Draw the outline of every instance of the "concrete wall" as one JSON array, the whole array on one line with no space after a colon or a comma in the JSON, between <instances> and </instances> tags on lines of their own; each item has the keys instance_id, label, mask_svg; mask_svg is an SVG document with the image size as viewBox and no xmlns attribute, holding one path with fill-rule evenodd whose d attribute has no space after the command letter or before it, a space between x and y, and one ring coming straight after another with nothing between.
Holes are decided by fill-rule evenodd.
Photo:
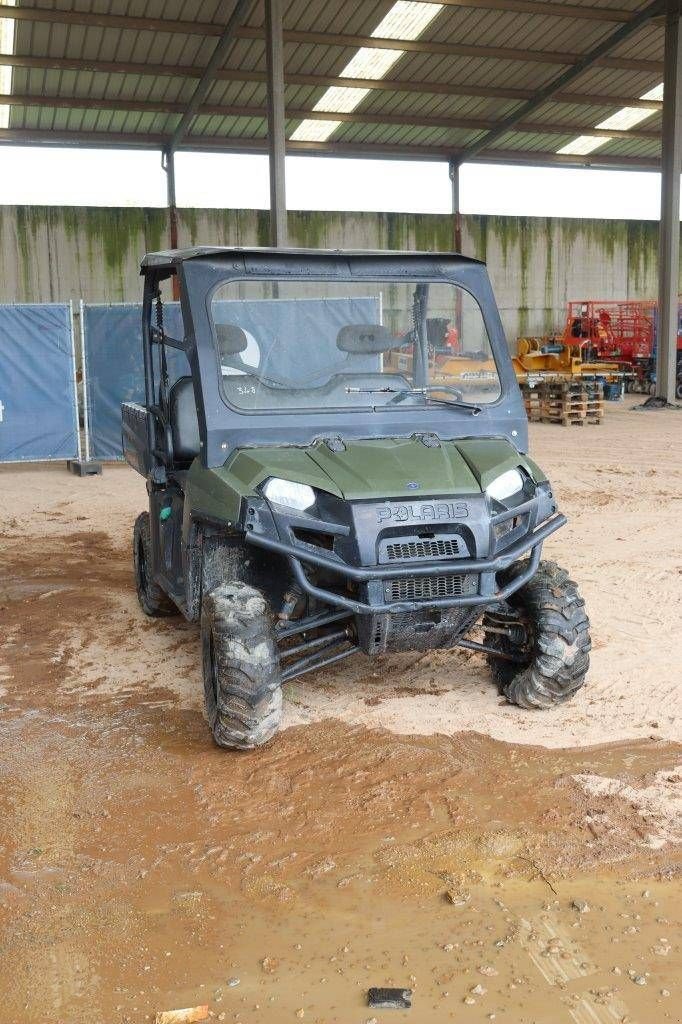
<instances>
[{"instance_id":1,"label":"concrete wall","mask_svg":"<svg viewBox=\"0 0 682 1024\"><path fill-rule=\"evenodd\" d=\"M571 298L647 298L656 296L658 224L650 222L483 216L463 217L463 252L487 261L509 339L525 333L543 333L563 323L565 303ZM167 247L167 215L162 209L23 207L0 206L0 302L80 300L95 302L135 301L141 293L137 266L142 253ZM289 219L292 246L442 250L452 249L452 223L448 216L400 214L296 212ZM262 211L182 210L179 215L180 246L198 243L257 245L267 244L268 214Z\"/></svg>"}]
</instances>

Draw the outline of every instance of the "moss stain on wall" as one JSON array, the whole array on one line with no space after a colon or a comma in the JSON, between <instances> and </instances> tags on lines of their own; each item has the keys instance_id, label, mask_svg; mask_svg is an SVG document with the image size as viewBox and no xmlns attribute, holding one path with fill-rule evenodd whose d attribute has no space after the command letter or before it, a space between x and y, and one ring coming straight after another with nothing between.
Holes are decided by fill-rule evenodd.
<instances>
[{"instance_id":1,"label":"moss stain on wall","mask_svg":"<svg viewBox=\"0 0 682 1024\"><path fill-rule=\"evenodd\" d=\"M659 234L657 222L633 222L628 222L627 239L627 256L629 297L638 298L651 298L655 296L657 289L657 275Z\"/></svg>"},{"instance_id":2,"label":"moss stain on wall","mask_svg":"<svg viewBox=\"0 0 682 1024\"><path fill-rule=\"evenodd\" d=\"M472 247L471 252L465 243L465 255L470 255L487 263L488 236L489 220L486 215L470 215L463 218L463 232L470 236Z\"/></svg>"},{"instance_id":3,"label":"moss stain on wall","mask_svg":"<svg viewBox=\"0 0 682 1024\"><path fill-rule=\"evenodd\" d=\"M544 290L545 311L553 309L555 289L554 271L555 261L555 218L547 217L544 222L545 261Z\"/></svg>"},{"instance_id":4,"label":"moss stain on wall","mask_svg":"<svg viewBox=\"0 0 682 1024\"><path fill-rule=\"evenodd\" d=\"M566 300L579 298L593 266L595 280L603 281L603 265L610 262L628 281L627 292L633 297L654 297L657 289L658 227L656 222L614 221L469 215L463 217L464 253L491 262L491 275L507 289L506 304L510 311L519 309L519 328L540 329L540 318L557 319ZM57 208L37 207L2 207L0 242L3 260L17 263L17 284L7 293L14 276L6 267L4 301L50 301L82 296L93 301L131 300L139 295L130 293L142 252L165 248L168 243L167 213L164 209L106 208ZM296 212L288 216L292 244L313 248L355 247L403 250L452 251L454 240L454 227L451 215ZM210 244L263 245L269 244L269 211L182 209L179 214L182 245Z\"/></svg>"},{"instance_id":5,"label":"moss stain on wall","mask_svg":"<svg viewBox=\"0 0 682 1024\"><path fill-rule=\"evenodd\" d=\"M94 254L97 250L99 261L103 256L103 266L107 276L108 294L109 301L123 301L126 297L126 274L131 258L137 263L140 257L140 250L143 246L145 223L143 210L135 208L105 208L92 207L84 209L84 219L83 226L86 237L90 262L94 263Z\"/></svg>"},{"instance_id":6,"label":"moss stain on wall","mask_svg":"<svg viewBox=\"0 0 682 1024\"><path fill-rule=\"evenodd\" d=\"M427 252L452 252L455 248L455 224L453 216L445 215L421 214L414 217L414 246L416 250ZM464 222L462 217L462 232L464 235Z\"/></svg>"},{"instance_id":7,"label":"moss stain on wall","mask_svg":"<svg viewBox=\"0 0 682 1024\"><path fill-rule=\"evenodd\" d=\"M159 209L143 209L144 234L145 252L155 252L167 248L170 243L169 232L170 227L167 211Z\"/></svg>"},{"instance_id":8,"label":"moss stain on wall","mask_svg":"<svg viewBox=\"0 0 682 1024\"><path fill-rule=\"evenodd\" d=\"M18 253L20 261L20 272L18 282L21 288L21 293L17 300L26 302L31 301L31 296L35 293L37 273L34 264L34 254L37 249L36 239L38 230L45 222L47 218L47 211L45 207L29 206L17 206L16 211L16 232ZM51 297L47 297L44 301L50 301Z\"/></svg>"},{"instance_id":9,"label":"moss stain on wall","mask_svg":"<svg viewBox=\"0 0 682 1024\"><path fill-rule=\"evenodd\" d=\"M314 211L297 211L289 214L288 223L290 242L293 246L305 248L320 249L329 247L328 236L340 233L337 219L334 214Z\"/></svg>"}]
</instances>

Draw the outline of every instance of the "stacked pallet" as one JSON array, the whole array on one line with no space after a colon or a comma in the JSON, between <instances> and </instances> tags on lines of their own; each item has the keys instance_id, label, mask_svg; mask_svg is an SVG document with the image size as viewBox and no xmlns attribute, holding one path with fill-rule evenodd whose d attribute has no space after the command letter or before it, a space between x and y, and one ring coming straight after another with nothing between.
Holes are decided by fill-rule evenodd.
<instances>
[{"instance_id":1,"label":"stacked pallet","mask_svg":"<svg viewBox=\"0 0 682 1024\"><path fill-rule=\"evenodd\" d=\"M601 423L604 413L602 383L570 380L539 381L533 385L526 383L522 384L522 392L529 421L560 424L565 426Z\"/></svg>"}]
</instances>

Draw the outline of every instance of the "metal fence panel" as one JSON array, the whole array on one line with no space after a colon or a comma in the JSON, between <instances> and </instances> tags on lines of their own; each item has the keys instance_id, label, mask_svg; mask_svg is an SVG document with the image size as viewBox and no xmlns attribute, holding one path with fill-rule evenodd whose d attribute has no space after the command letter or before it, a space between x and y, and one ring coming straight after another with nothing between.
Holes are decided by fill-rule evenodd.
<instances>
[{"instance_id":1,"label":"metal fence panel","mask_svg":"<svg viewBox=\"0 0 682 1024\"><path fill-rule=\"evenodd\" d=\"M76 459L80 454L73 335L71 308L69 304L14 304L0 306L0 462L21 462Z\"/></svg>"},{"instance_id":2,"label":"metal fence panel","mask_svg":"<svg viewBox=\"0 0 682 1024\"><path fill-rule=\"evenodd\" d=\"M113 460L122 458L121 423L121 402L144 402L144 373L141 334L142 307L140 303L109 305L86 304L81 306L86 444L86 458ZM257 336L262 358L267 356L271 372L282 355L272 340L280 335L297 340L297 356L313 376L328 364L332 354L340 358L335 342L338 329L346 323L377 323L381 317L379 297L346 299L250 300L218 301L213 311L218 319L237 323ZM184 333L179 303L164 304L164 327L168 335L181 339ZM184 352L167 348L169 377L171 382L190 371ZM378 357L367 357L368 368L374 368Z\"/></svg>"}]
</instances>

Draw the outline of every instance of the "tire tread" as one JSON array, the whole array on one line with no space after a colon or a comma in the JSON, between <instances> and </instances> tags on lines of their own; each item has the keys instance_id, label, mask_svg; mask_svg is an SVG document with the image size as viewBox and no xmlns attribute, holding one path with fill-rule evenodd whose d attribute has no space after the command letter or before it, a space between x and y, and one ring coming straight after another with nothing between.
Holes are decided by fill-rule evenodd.
<instances>
[{"instance_id":1,"label":"tire tread","mask_svg":"<svg viewBox=\"0 0 682 1024\"><path fill-rule=\"evenodd\" d=\"M261 746L274 736L281 724L282 706L281 678L278 655L267 602L257 589L241 582L234 582L221 585L203 597L201 621L205 708L215 741L219 746L245 750ZM210 652L211 638L219 691L216 701Z\"/></svg>"},{"instance_id":2,"label":"tire tread","mask_svg":"<svg viewBox=\"0 0 682 1024\"><path fill-rule=\"evenodd\" d=\"M534 652L525 667L489 654L487 658L493 678L508 701L525 709L548 708L567 702L583 686L589 666L589 653L591 646L588 617L576 584L562 568L552 561L540 562L537 573L508 600L512 608L529 613L535 625ZM498 634L487 633L486 642L506 653L513 651L513 646ZM505 585L527 569L527 561L512 566L504 580Z\"/></svg>"}]
</instances>

